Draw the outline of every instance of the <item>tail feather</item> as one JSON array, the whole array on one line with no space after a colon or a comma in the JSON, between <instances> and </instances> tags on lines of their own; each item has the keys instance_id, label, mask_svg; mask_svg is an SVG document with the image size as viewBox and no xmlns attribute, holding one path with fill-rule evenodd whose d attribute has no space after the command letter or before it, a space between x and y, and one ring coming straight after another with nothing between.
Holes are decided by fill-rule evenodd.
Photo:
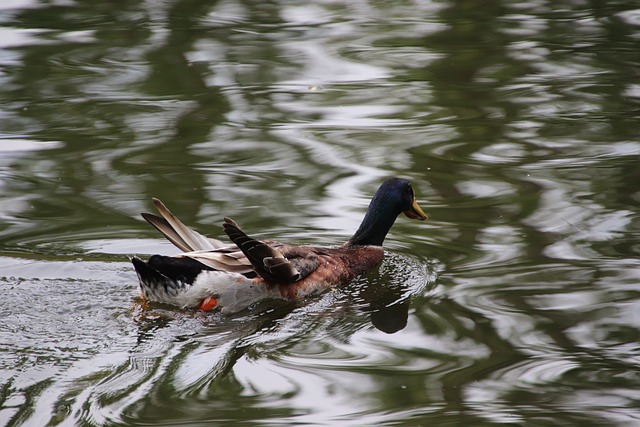
<instances>
[{"instance_id":1,"label":"tail feather","mask_svg":"<svg viewBox=\"0 0 640 427\"><path fill-rule=\"evenodd\" d=\"M284 297L277 286L268 286L262 281L255 281L240 274L236 273L206 269L201 270L191 281L182 281L191 274L182 270L170 278L171 272L182 264L174 264L175 260L187 259L155 256L147 263L136 257L131 259L139 278L141 293L146 300L186 307L207 310L219 308L223 314L234 313L243 310L264 299L273 298L283 299Z\"/></svg>"},{"instance_id":2,"label":"tail feather","mask_svg":"<svg viewBox=\"0 0 640 427\"><path fill-rule=\"evenodd\" d=\"M178 285L176 281L164 275L157 270L153 268L147 263L136 257L132 257L132 262L136 271L139 281L141 295L147 300L165 302L170 298L175 297L178 292Z\"/></svg>"}]
</instances>

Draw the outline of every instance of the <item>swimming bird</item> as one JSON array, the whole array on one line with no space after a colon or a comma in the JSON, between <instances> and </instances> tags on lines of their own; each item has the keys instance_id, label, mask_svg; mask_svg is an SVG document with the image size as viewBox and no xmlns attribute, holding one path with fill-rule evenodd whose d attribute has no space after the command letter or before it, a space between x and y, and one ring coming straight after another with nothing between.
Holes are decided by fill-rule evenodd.
<instances>
[{"instance_id":1,"label":"swimming bird","mask_svg":"<svg viewBox=\"0 0 640 427\"><path fill-rule=\"evenodd\" d=\"M427 216L418 204L412 186L406 179L390 178L383 182L376 192L358 229L347 242L338 247L298 246L272 241L261 241L248 237L232 219L224 218L223 229L233 243L229 244L206 237L183 224L160 200L153 198L153 202L161 216L144 212L141 216L184 253L174 256L153 255L146 262L137 257L131 258L139 280L141 297L145 300L165 303L188 308L198 308L206 311L219 308L223 314L238 312L262 300L269 299L294 300L317 294L332 287L347 283L381 263L384 253L382 243L400 212L412 219L426 220Z\"/></svg>"}]
</instances>

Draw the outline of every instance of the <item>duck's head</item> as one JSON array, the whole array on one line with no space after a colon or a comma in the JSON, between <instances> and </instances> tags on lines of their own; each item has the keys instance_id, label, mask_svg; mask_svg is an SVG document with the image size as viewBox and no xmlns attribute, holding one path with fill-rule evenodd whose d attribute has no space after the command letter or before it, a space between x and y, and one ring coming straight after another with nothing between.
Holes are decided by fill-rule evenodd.
<instances>
[{"instance_id":1,"label":"duck's head","mask_svg":"<svg viewBox=\"0 0 640 427\"><path fill-rule=\"evenodd\" d=\"M381 246L386 235L400 213L404 213L408 217L412 219L426 220L428 218L418 204L413 190L411 184L406 179L398 178L389 178L379 187L371 201L366 214L359 228L354 235L349 241L349 244L356 245L374 245Z\"/></svg>"}]
</instances>

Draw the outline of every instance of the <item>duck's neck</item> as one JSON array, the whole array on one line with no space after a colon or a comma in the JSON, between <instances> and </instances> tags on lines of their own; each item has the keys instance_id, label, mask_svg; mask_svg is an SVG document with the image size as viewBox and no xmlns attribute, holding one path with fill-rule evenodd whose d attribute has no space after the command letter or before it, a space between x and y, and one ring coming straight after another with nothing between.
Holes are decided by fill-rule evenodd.
<instances>
[{"instance_id":1,"label":"duck's neck","mask_svg":"<svg viewBox=\"0 0 640 427\"><path fill-rule=\"evenodd\" d=\"M374 197L370 204L368 209L362 222L355 234L350 238L347 244L352 245L371 245L382 246L384 240L388 232L398 216L399 212L394 212L389 205L382 202L378 197Z\"/></svg>"}]
</instances>

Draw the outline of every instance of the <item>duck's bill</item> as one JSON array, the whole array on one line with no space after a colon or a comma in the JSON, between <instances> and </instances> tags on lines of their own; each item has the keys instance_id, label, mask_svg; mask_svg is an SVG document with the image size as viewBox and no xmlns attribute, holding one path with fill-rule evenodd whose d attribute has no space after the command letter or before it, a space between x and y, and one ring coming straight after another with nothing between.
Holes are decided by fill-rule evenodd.
<instances>
[{"instance_id":1,"label":"duck's bill","mask_svg":"<svg viewBox=\"0 0 640 427\"><path fill-rule=\"evenodd\" d=\"M408 218L422 220L426 220L429 218L428 217L421 208L418 204L416 199L414 198L412 205L408 210L404 211L404 213Z\"/></svg>"}]
</instances>

